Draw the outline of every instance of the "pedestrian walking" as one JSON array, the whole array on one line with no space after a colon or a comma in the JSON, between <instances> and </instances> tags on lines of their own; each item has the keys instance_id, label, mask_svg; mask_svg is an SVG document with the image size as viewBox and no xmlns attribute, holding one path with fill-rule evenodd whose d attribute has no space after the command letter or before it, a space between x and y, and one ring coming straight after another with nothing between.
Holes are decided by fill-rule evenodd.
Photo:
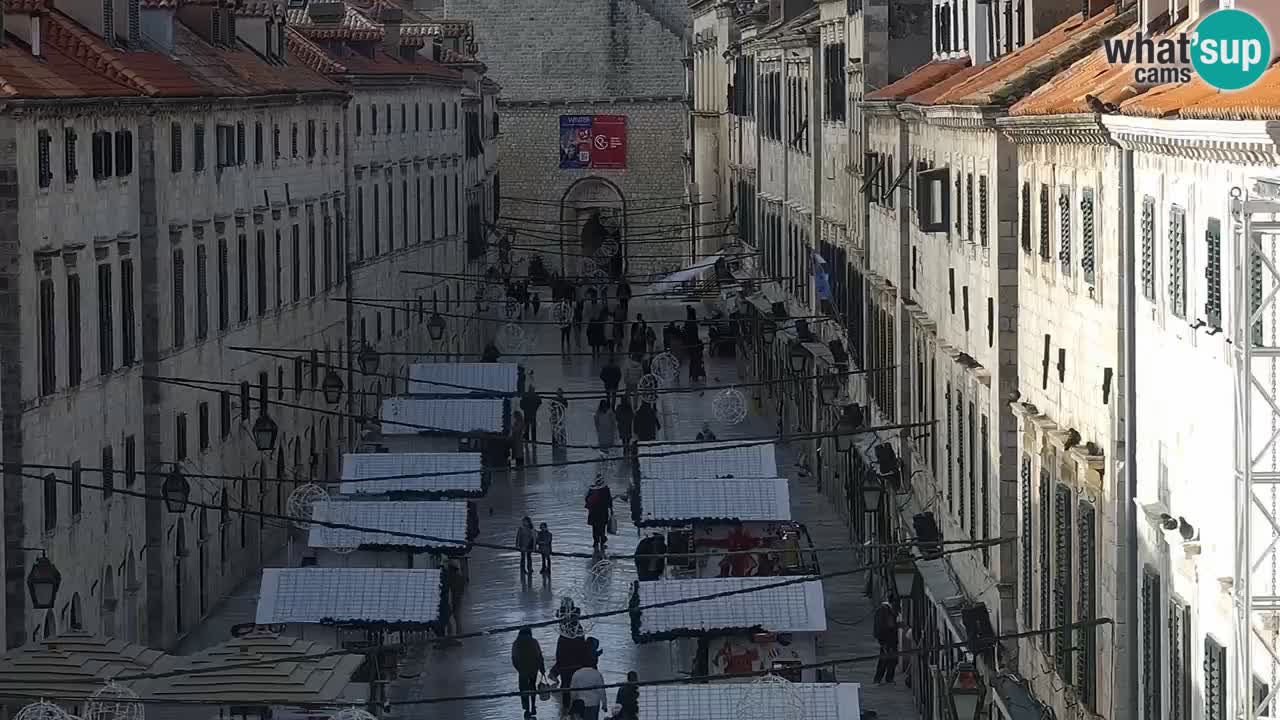
<instances>
[{"instance_id":1,"label":"pedestrian walking","mask_svg":"<svg viewBox=\"0 0 1280 720\"><path fill-rule=\"evenodd\" d=\"M700 339L688 345L689 369L690 381L695 383L704 381L706 376L705 363L703 355L704 351L704 346Z\"/></svg>"},{"instance_id":2,"label":"pedestrian walking","mask_svg":"<svg viewBox=\"0 0 1280 720\"><path fill-rule=\"evenodd\" d=\"M622 371L619 367L614 356L611 355L602 369L599 376L604 386L607 401L611 406L616 400L616 396L619 384L622 379Z\"/></svg>"},{"instance_id":3,"label":"pedestrian walking","mask_svg":"<svg viewBox=\"0 0 1280 720\"><path fill-rule=\"evenodd\" d=\"M449 590L449 621L453 635L460 635L463 631L461 623L462 612L461 607L466 585L466 578L459 561L455 559L449 562L445 572L447 586ZM450 646L460 645L461 641L448 637L443 644Z\"/></svg>"},{"instance_id":4,"label":"pedestrian walking","mask_svg":"<svg viewBox=\"0 0 1280 720\"><path fill-rule=\"evenodd\" d=\"M521 702L525 718L536 718L537 690L538 677L545 671L545 662L540 645L533 636L530 627L521 628L512 646L511 655L512 664L518 675L518 688L521 694Z\"/></svg>"},{"instance_id":5,"label":"pedestrian walking","mask_svg":"<svg viewBox=\"0 0 1280 720\"><path fill-rule=\"evenodd\" d=\"M563 388L557 388L556 395L552 402L552 442L553 448L562 448L566 445L567 437L566 427L568 402ZM559 421L554 420L558 412ZM560 408L557 412L554 407Z\"/></svg>"},{"instance_id":6,"label":"pedestrian walking","mask_svg":"<svg viewBox=\"0 0 1280 720\"><path fill-rule=\"evenodd\" d=\"M709 423L704 422L700 431L696 436L696 440L700 442L707 442L716 441L717 437L711 429Z\"/></svg>"},{"instance_id":7,"label":"pedestrian walking","mask_svg":"<svg viewBox=\"0 0 1280 720\"><path fill-rule=\"evenodd\" d=\"M618 689L614 703L620 707L620 714L614 716L616 720L638 720L639 716L638 702L639 697L638 674L634 671L629 671L626 678L628 683Z\"/></svg>"},{"instance_id":8,"label":"pedestrian walking","mask_svg":"<svg viewBox=\"0 0 1280 720\"><path fill-rule=\"evenodd\" d=\"M520 283L520 300L522 304L522 310L520 318L523 319L530 314L531 306L531 296L529 283L527 280Z\"/></svg>"},{"instance_id":9,"label":"pedestrian walking","mask_svg":"<svg viewBox=\"0 0 1280 720\"><path fill-rule=\"evenodd\" d=\"M598 447L602 453L608 454L614 444L617 431L616 417L607 399L601 399L594 417L594 422L597 433Z\"/></svg>"},{"instance_id":10,"label":"pedestrian walking","mask_svg":"<svg viewBox=\"0 0 1280 720\"><path fill-rule=\"evenodd\" d=\"M656 409L652 403L642 402L636 411L633 423L633 429L637 439L641 441L654 441L658 432L661 428Z\"/></svg>"},{"instance_id":11,"label":"pedestrian walking","mask_svg":"<svg viewBox=\"0 0 1280 720\"><path fill-rule=\"evenodd\" d=\"M537 534L535 538L535 547L540 556L541 562L540 574L549 577L551 573L551 559L553 536L549 530L547 524L544 522L539 525Z\"/></svg>"},{"instance_id":12,"label":"pedestrian walking","mask_svg":"<svg viewBox=\"0 0 1280 720\"><path fill-rule=\"evenodd\" d=\"M588 523L592 529L593 539L593 548L603 551L607 543L607 528L612 509L613 496L611 490L605 481L603 475L597 475L584 500L584 504L588 511Z\"/></svg>"},{"instance_id":13,"label":"pedestrian walking","mask_svg":"<svg viewBox=\"0 0 1280 720\"><path fill-rule=\"evenodd\" d=\"M612 327L612 341L611 348L619 350L623 349L625 340L626 322L626 317L620 310L614 314L614 319Z\"/></svg>"},{"instance_id":14,"label":"pedestrian walking","mask_svg":"<svg viewBox=\"0 0 1280 720\"><path fill-rule=\"evenodd\" d=\"M523 468L525 461L525 445L524 441L525 429L525 423L523 415L520 411L515 411L512 418L510 436L510 449L514 463L517 469Z\"/></svg>"},{"instance_id":15,"label":"pedestrian walking","mask_svg":"<svg viewBox=\"0 0 1280 720\"><path fill-rule=\"evenodd\" d=\"M593 657L587 666L582 668L575 673L571 682L572 699L574 703L581 701L584 706L581 711L584 720L599 720L600 713L607 703L607 693L603 687L604 683L603 677L596 666L598 662Z\"/></svg>"},{"instance_id":16,"label":"pedestrian walking","mask_svg":"<svg viewBox=\"0 0 1280 720\"><path fill-rule=\"evenodd\" d=\"M623 377L626 388L626 396L636 403L638 396L638 385L644 373L643 367L639 359L640 355L635 354L628 356L623 372Z\"/></svg>"},{"instance_id":17,"label":"pedestrian walking","mask_svg":"<svg viewBox=\"0 0 1280 720\"><path fill-rule=\"evenodd\" d=\"M490 342L486 346L482 352L481 361L484 363L497 363L501 353L494 343Z\"/></svg>"},{"instance_id":18,"label":"pedestrian walking","mask_svg":"<svg viewBox=\"0 0 1280 720\"><path fill-rule=\"evenodd\" d=\"M530 303L531 302L533 317L537 318L539 314L541 303L541 299L539 293L533 292Z\"/></svg>"},{"instance_id":19,"label":"pedestrian walking","mask_svg":"<svg viewBox=\"0 0 1280 720\"><path fill-rule=\"evenodd\" d=\"M657 339L654 329L646 324L645 335L645 343L647 351L650 355L653 354Z\"/></svg>"},{"instance_id":20,"label":"pedestrian walking","mask_svg":"<svg viewBox=\"0 0 1280 720\"><path fill-rule=\"evenodd\" d=\"M567 354L571 345L571 335L573 324L573 307L568 299L564 299L557 303L553 312L553 318L557 320L559 324L560 336L560 348L562 354Z\"/></svg>"},{"instance_id":21,"label":"pedestrian walking","mask_svg":"<svg viewBox=\"0 0 1280 720\"><path fill-rule=\"evenodd\" d=\"M894 680L898 658L899 615L896 607L887 597L875 611L873 623L873 635L879 645L879 656L873 682L877 684L894 684Z\"/></svg>"},{"instance_id":22,"label":"pedestrian walking","mask_svg":"<svg viewBox=\"0 0 1280 720\"><path fill-rule=\"evenodd\" d=\"M591 320L588 324L587 329L587 336L593 358L599 358L601 353L601 348L606 345L605 328L605 314L602 312Z\"/></svg>"},{"instance_id":23,"label":"pedestrian walking","mask_svg":"<svg viewBox=\"0 0 1280 720\"><path fill-rule=\"evenodd\" d=\"M624 455L628 453L631 446L632 435L633 431L634 411L626 396L620 400L615 412L615 417L620 441Z\"/></svg>"},{"instance_id":24,"label":"pedestrian walking","mask_svg":"<svg viewBox=\"0 0 1280 720\"><path fill-rule=\"evenodd\" d=\"M522 575L533 575L533 565L532 554L535 548L536 540L536 532L529 516L524 516L515 536L515 542L520 554L520 571Z\"/></svg>"},{"instance_id":25,"label":"pedestrian walking","mask_svg":"<svg viewBox=\"0 0 1280 720\"><path fill-rule=\"evenodd\" d=\"M580 668L585 667L592 653L587 640L583 635L580 619L581 611L569 597L562 597L560 606L554 615L559 622L561 630L556 646L555 661L549 673L558 679L561 690L561 699L562 707L567 709L571 706L570 687L572 678Z\"/></svg>"},{"instance_id":26,"label":"pedestrian walking","mask_svg":"<svg viewBox=\"0 0 1280 720\"><path fill-rule=\"evenodd\" d=\"M525 420L525 426L524 441L531 443L537 443L538 439L537 428L537 415L542 402L533 383L528 381L525 391L521 396L519 404Z\"/></svg>"},{"instance_id":27,"label":"pedestrian walking","mask_svg":"<svg viewBox=\"0 0 1280 720\"><path fill-rule=\"evenodd\" d=\"M581 335L583 326L584 312L584 301L580 299L573 301L572 326L573 330L572 334L575 347L580 347L581 343Z\"/></svg>"},{"instance_id":28,"label":"pedestrian walking","mask_svg":"<svg viewBox=\"0 0 1280 720\"><path fill-rule=\"evenodd\" d=\"M624 280L620 284L618 290L619 308L623 317L627 317L629 304L632 297L632 291L629 284Z\"/></svg>"}]
</instances>

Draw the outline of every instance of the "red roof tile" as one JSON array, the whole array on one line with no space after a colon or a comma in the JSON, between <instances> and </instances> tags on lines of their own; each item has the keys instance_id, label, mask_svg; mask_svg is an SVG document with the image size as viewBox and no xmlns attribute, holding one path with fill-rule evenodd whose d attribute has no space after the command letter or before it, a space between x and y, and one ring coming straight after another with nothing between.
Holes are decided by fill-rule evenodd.
<instances>
[{"instance_id":1,"label":"red roof tile","mask_svg":"<svg viewBox=\"0 0 1280 720\"><path fill-rule=\"evenodd\" d=\"M933 104L936 99L983 70L984 66L973 66L969 65L949 77L906 98L906 102L921 105Z\"/></svg>"},{"instance_id":2,"label":"red roof tile","mask_svg":"<svg viewBox=\"0 0 1280 720\"><path fill-rule=\"evenodd\" d=\"M7 97L26 98L126 97L140 95L136 90L113 81L99 74L86 72L84 66L52 46L45 44L43 58L32 57L29 46L21 40L11 35L6 38L6 44L0 47L0 93Z\"/></svg>"},{"instance_id":3,"label":"red roof tile","mask_svg":"<svg viewBox=\"0 0 1280 720\"><path fill-rule=\"evenodd\" d=\"M933 61L922 66L900 79L880 89L866 95L865 100L900 101L917 94L948 78L969 66L969 59Z\"/></svg>"},{"instance_id":4,"label":"red roof tile","mask_svg":"<svg viewBox=\"0 0 1280 720\"><path fill-rule=\"evenodd\" d=\"M310 68L322 74L338 74L347 72L347 68L329 56L324 49L312 42L294 28L288 27L287 32L288 49L291 57L297 59Z\"/></svg>"},{"instance_id":5,"label":"red roof tile","mask_svg":"<svg viewBox=\"0 0 1280 720\"><path fill-rule=\"evenodd\" d=\"M1087 19L1080 14L1074 15L1018 50L1002 57L934 99L933 105L1010 105L1035 89L1037 81L1046 82L1090 53L1101 39L1128 25L1134 11L1120 15L1113 6Z\"/></svg>"},{"instance_id":6,"label":"red roof tile","mask_svg":"<svg viewBox=\"0 0 1280 720\"><path fill-rule=\"evenodd\" d=\"M1236 120L1280 120L1280 64L1273 64L1253 86L1236 92L1221 92L1204 86L1198 101L1181 106L1180 117L1187 118ZM1201 79L1197 78L1190 85L1203 85Z\"/></svg>"},{"instance_id":7,"label":"red roof tile","mask_svg":"<svg viewBox=\"0 0 1280 720\"><path fill-rule=\"evenodd\" d=\"M1104 102L1117 104L1140 93L1140 89L1133 85L1133 74L1131 68L1109 64L1104 51L1101 47L1012 106L1009 111L1012 116L1021 116L1084 113L1092 112L1085 100L1085 95L1092 95ZM1136 24L1132 24L1121 35L1132 36L1137 30Z\"/></svg>"}]
</instances>

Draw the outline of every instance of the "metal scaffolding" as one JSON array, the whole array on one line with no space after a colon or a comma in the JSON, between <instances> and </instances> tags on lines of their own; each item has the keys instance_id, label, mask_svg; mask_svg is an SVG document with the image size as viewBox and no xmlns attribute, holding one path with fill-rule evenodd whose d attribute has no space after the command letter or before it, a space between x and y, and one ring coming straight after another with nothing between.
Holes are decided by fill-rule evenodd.
<instances>
[{"instance_id":1,"label":"metal scaffolding","mask_svg":"<svg viewBox=\"0 0 1280 720\"><path fill-rule=\"evenodd\" d=\"M1280 179L1255 179L1253 188L1232 188L1232 267L1231 350L1234 373L1235 449L1235 553L1232 588L1235 608L1229 701L1232 716L1241 720L1268 718L1280 685L1277 681L1280 660L1276 650L1280 616L1280 590L1276 585L1280 555L1280 514L1277 510L1280 488L1280 395L1276 390L1280 372L1280 335L1276 331L1280 313L1280 258L1277 254L1277 242L1280 238ZM1261 692L1255 677L1269 689Z\"/></svg>"}]
</instances>

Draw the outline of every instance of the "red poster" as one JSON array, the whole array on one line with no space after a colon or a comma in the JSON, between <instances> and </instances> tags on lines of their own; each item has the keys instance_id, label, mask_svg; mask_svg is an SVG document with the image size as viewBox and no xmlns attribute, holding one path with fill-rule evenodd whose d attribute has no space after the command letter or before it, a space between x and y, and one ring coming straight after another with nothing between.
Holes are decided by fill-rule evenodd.
<instances>
[{"instance_id":1,"label":"red poster","mask_svg":"<svg viewBox=\"0 0 1280 720\"><path fill-rule=\"evenodd\" d=\"M592 168L611 169L625 169L627 153L626 142L626 115L594 115L591 130L593 144L590 164Z\"/></svg>"}]
</instances>

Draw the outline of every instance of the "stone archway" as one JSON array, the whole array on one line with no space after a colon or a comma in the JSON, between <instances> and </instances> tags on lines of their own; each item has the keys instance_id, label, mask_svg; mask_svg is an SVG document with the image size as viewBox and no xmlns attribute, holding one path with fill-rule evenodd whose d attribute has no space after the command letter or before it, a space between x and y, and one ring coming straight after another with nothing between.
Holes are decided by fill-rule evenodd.
<instances>
[{"instance_id":1,"label":"stone archway","mask_svg":"<svg viewBox=\"0 0 1280 720\"><path fill-rule=\"evenodd\" d=\"M616 262L621 272L625 272L627 263L626 228L627 220L626 215L627 201L621 189L611 180L598 176L587 176L574 181L566 190L561 199L560 236L560 264L562 275L573 276L582 274L580 267L582 257L592 255L597 248L589 246L582 241L583 228L592 217L599 217L610 230L616 230L619 242Z\"/></svg>"}]
</instances>

